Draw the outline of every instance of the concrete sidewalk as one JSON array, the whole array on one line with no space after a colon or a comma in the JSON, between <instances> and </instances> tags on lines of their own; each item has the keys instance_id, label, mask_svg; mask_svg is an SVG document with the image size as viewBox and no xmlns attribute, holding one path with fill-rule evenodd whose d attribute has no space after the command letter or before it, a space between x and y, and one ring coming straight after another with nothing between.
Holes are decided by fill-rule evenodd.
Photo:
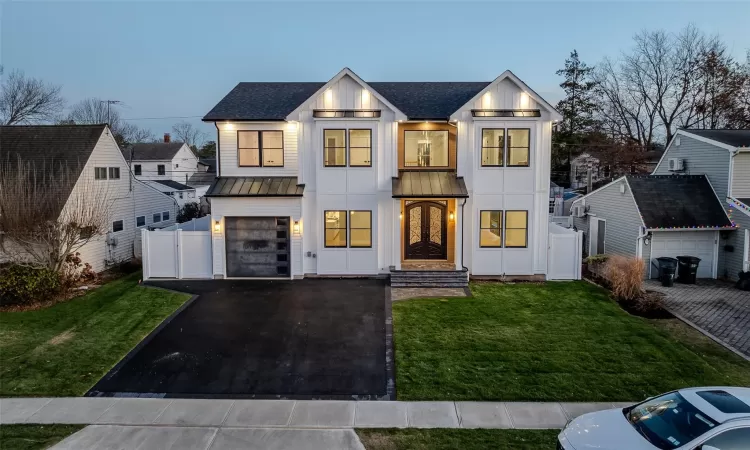
<instances>
[{"instance_id":1,"label":"concrete sidewalk","mask_svg":"<svg viewBox=\"0 0 750 450\"><path fill-rule=\"evenodd\" d=\"M489 428L548 429L561 428L571 419L587 412L625 406L629 404L597 403L466 402L333 401L319 400L227 400L193 399L119 398L0 398L0 424L32 423L39 424L81 424L127 426L228 428L335 429L392 427L397 428Z\"/></svg>"}]
</instances>

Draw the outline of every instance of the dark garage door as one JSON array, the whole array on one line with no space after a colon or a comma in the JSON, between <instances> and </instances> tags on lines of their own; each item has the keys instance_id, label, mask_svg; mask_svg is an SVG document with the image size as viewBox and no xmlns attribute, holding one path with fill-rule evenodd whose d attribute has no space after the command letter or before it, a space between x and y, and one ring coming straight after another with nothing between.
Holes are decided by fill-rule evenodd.
<instances>
[{"instance_id":1,"label":"dark garage door","mask_svg":"<svg viewBox=\"0 0 750 450\"><path fill-rule=\"evenodd\" d=\"M227 277L288 277L290 273L289 217L225 217Z\"/></svg>"}]
</instances>

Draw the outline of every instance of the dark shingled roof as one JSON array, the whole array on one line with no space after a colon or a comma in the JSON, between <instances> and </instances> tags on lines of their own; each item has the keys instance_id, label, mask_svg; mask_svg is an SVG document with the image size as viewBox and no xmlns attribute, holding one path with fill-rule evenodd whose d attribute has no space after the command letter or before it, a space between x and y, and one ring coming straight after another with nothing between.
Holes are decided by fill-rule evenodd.
<instances>
[{"instance_id":1,"label":"dark shingled roof","mask_svg":"<svg viewBox=\"0 0 750 450\"><path fill-rule=\"evenodd\" d=\"M225 177L217 178L209 188L206 194L207 197L302 197L304 188L304 185L298 184L297 177L280 177Z\"/></svg>"},{"instance_id":2,"label":"dark shingled roof","mask_svg":"<svg viewBox=\"0 0 750 450\"><path fill-rule=\"evenodd\" d=\"M327 83L320 82L241 82L220 101L202 120L207 121L236 120L285 120L287 115L315 93L319 89Z\"/></svg>"},{"instance_id":3,"label":"dark shingled roof","mask_svg":"<svg viewBox=\"0 0 750 450\"><path fill-rule=\"evenodd\" d=\"M410 120L439 119L446 119L470 100L491 82L374 82L368 84L406 115Z\"/></svg>"},{"instance_id":4,"label":"dark shingled roof","mask_svg":"<svg viewBox=\"0 0 750 450\"><path fill-rule=\"evenodd\" d=\"M710 139L735 147L750 147L750 129L731 130L729 129L682 129L688 133L693 134Z\"/></svg>"},{"instance_id":5,"label":"dark shingled roof","mask_svg":"<svg viewBox=\"0 0 750 450\"><path fill-rule=\"evenodd\" d=\"M645 175L643 176L626 176L646 228L731 228L732 226L724 207L717 197L705 175Z\"/></svg>"},{"instance_id":6,"label":"dark shingled roof","mask_svg":"<svg viewBox=\"0 0 750 450\"><path fill-rule=\"evenodd\" d=\"M0 164L17 164L20 156L21 161L34 163L34 171L46 170L51 167L54 179L68 181L54 186L43 184L44 188L49 190L51 195L55 195L59 200L58 215L61 211L84 167L106 127L105 123L94 125L56 125L34 126L0 126ZM62 171L70 171L64 177Z\"/></svg>"},{"instance_id":7,"label":"dark shingled roof","mask_svg":"<svg viewBox=\"0 0 750 450\"><path fill-rule=\"evenodd\" d=\"M216 105L202 120L207 121L236 120L285 120L287 115L309 98L326 83L309 83L287 82L268 83L264 82L244 82L239 84ZM488 85L488 82L378 82L368 83L371 87L412 120L437 119L446 119Z\"/></svg>"},{"instance_id":8,"label":"dark shingled roof","mask_svg":"<svg viewBox=\"0 0 750 450\"><path fill-rule=\"evenodd\" d=\"M177 182L173 180L145 180L151 182L156 182L163 185L171 188L177 190L190 190L194 189L193 187Z\"/></svg>"},{"instance_id":9,"label":"dark shingled roof","mask_svg":"<svg viewBox=\"0 0 750 450\"><path fill-rule=\"evenodd\" d=\"M404 171L400 172L398 178L392 178L392 198L468 198L468 192L463 177L457 177L454 172L440 171Z\"/></svg>"},{"instance_id":10,"label":"dark shingled roof","mask_svg":"<svg viewBox=\"0 0 750 450\"><path fill-rule=\"evenodd\" d=\"M188 186L204 186L212 184L216 178L216 172L197 172L190 176L187 182Z\"/></svg>"},{"instance_id":11,"label":"dark shingled roof","mask_svg":"<svg viewBox=\"0 0 750 450\"><path fill-rule=\"evenodd\" d=\"M216 171L216 158L214 157L212 158L199 158L199 163L205 166L207 166L207 172L211 173L215 173Z\"/></svg>"},{"instance_id":12,"label":"dark shingled roof","mask_svg":"<svg viewBox=\"0 0 750 450\"><path fill-rule=\"evenodd\" d=\"M131 148L133 152L132 161L166 161L171 160L184 144L181 142L171 142L167 143L161 142L156 143L140 143L134 144L122 150L125 159L129 161L131 157Z\"/></svg>"},{"instance_id":13,"label":"dark shingled roof","mask_svg":"<svg viewBox=\"0 0 750 450\"><path fill-rule=\"evenodd\" d=\"M749 207L750 207L750 198L737 198L737 200Z\"/></svg>"}]
</instances>

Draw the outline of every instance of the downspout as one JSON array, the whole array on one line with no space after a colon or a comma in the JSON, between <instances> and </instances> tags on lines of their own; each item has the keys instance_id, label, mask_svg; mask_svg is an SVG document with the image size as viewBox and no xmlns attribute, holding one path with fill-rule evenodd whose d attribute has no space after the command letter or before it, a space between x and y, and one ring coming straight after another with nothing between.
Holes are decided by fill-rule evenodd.
<instances>
[{"instance_id":1,"label":"downspout","mask_svg":"<svg viewBox=\"0 0 750 450\"><path fill-rule=\"evenodd\" d=\"M464 236L464 224L465 220L464 207L467 201L466 197L465 199L464 197L462 205L461 203L462 210L461 215L462 222L461 233L461 242L462 246L461 257L461 263L462 269L466 271L468 275L468 269L464 264L464 249L465 245Z\"/></svg>"},{"instance_id":2,"label":"downspout","mask_svg":"<svg viewBox=\"0 0 750 450\"><path fill-rule=\"evenodd\" d=\"M216 178L220 177L220 131L217 123L215 121L214 123L217 130L216 152Z\"/></svg>"},{"instance_id":3,"label":"downspout","mask_svg":"<svg viewBox=\"0 0 750 450\"><path fill-rule=\"evenodd\" d=\"M642 259L643 257L643 245L645 245L645 238L647 238L649 234L648 230L644 227L640 227L639 231L639 235L637 236L636 243L637 246L636 251L636 257ZM649 261L648 264L649 269L648 274L649 280L651 277L651 261Z\"/></svg>"}]
</instances>

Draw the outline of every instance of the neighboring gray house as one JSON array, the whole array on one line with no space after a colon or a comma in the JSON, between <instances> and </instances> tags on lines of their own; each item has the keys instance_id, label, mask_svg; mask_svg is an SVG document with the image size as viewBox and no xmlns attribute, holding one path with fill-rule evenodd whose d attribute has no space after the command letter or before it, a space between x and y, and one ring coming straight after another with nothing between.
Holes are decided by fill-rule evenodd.
<instances>
[{"instance_id":1,"label":"neighboring gray house","mask_svg":"<svg viewBox=\"0 0 750 450\"><path fill-rule=\"evenodd\" d=\"M575 201L571 208L575 227L585 232L585 250L590 254L602 253L641 257L648 262L647 276L657 277L658 271L653 263L658 256L694 255L702 259L698 277L737 279L738 272L750 270L750 161L750 130L678 130L651 176L631 176L623 177Z\"/></svg>"}]
</instances>

